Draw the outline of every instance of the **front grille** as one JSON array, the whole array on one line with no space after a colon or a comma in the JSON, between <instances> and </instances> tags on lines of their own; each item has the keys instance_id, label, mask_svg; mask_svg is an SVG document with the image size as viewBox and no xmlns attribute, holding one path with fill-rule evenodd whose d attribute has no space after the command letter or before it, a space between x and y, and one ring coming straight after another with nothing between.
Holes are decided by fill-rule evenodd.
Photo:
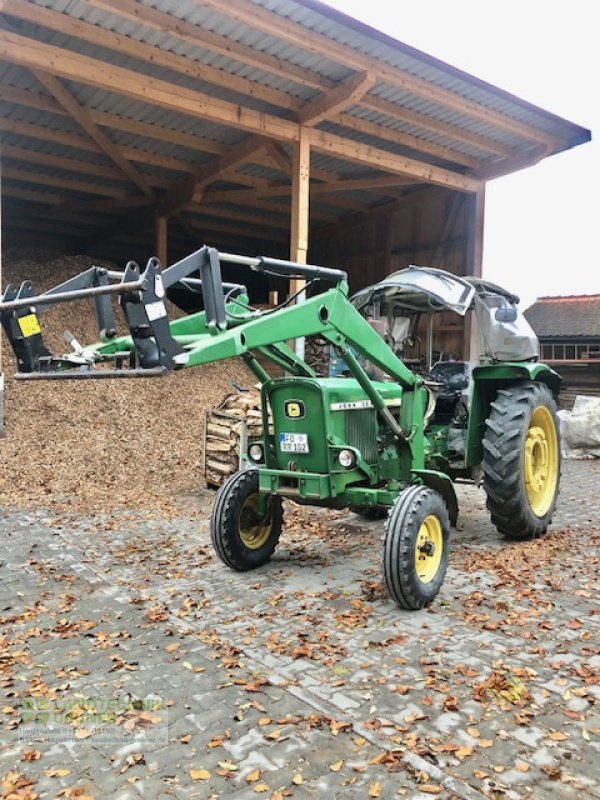
<instances>
[{"instance_id":1,"label":"front grille","mask_svg":"<svg viewBox=\"0 0 600 800\"><path fill-rule=\"evenodd\" d=\"M363 458L367 463L372 464L376 462L377 458L377 439L378 427L376 413L375 409L357 409L346 411L345 438L348 445L359 449Z\"/></svg>"}]
</instances>

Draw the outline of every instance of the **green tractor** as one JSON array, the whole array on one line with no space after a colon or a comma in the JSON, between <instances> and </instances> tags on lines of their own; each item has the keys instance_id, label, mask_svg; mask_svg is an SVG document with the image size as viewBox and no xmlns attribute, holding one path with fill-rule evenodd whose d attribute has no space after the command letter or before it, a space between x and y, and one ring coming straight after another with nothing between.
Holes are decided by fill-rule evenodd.
<instances>
[{"instance_id":1,"label":"green tractor","mask_svg":"<svg viewBox=\"0 0 600 800\"><path fill-rule=\"evenodd\" d=\"M538 360L538 341L518 310L516 296L480 278L463 278L438 269L410 266L349 298L345 271L260 257L239 256L204 247L163 271L154 257L143 270L130 261L123 272L94 268L37 297L29 283L7 288L0 304L1 320L18 359L21 379L71 379L157 376L222 359L241 357L260 381L264 437L247 445L247 468L233 475L217 492L209 525L216 554L229 567L240 572L260 567L272 557L283 527L283 498L302 504L355 511L369 518L384 518L383 575L390 596L402 609L427 607L440 591L448 564L450 529L458 517L454 480L483 481L492 521L500 532L512 540L541 536L550 523L556 504L560 472L560 446L555 399L561 382L558 375ZM51 356L44 344L37 314L55 303L87 297L95 299L101 341L85 347L74 341L74 353ZM306 290L274 309L256 310L250 305L245 286L222 283L221 262L241 264L265 273L307 279ZM480 342L477 362L453 363L434 351L436 314L472 315L473 336ZM331 345L346 367L342 377L320 377L287 342L314 335ZM169 323L165 296L172 287L203 293L204 310ZM130 335L117 336L110 295L117 293ZM285 376L272 378L262 366L265 357L285 370ZM415 357L415 347L425 338L424 352Z\"/></svg>"}]
</instances>

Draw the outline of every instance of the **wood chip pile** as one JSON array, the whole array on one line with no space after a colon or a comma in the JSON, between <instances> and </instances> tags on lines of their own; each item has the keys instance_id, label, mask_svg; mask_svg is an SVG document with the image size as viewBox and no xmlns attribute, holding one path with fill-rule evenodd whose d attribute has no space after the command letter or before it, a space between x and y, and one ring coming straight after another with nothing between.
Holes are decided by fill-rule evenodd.
<instances>
[{"instance_id":1,"label":"wood chip pile","mask_svg":"<svg viewBox=\"0 0 600 800\"><path fill-rule=\"evenodd\" d=\"M230 393L215 409L206 410L205 467L205 478L209 486L217 487L223 484L225 480L242 466L240 458L248 443L261 438L263 430L260 406L260 392L254 387L251 391Z\"/></svg>"},{"instance_id":2,"label":"wood chip pile","mask_svg":"<svg viewBox=\"0 0 600 800\"><path fill-rule=\"evenodd\" d=\"M0 508L11 505L103 512L115 507L137 510L162 511L171 514L191 511L194 496L205 486L202 473L205 409L215 407L232 389L232 383L251 388L257 380L238 359L183 370L158 379L15 382L15 358L3 335L2 364L6 376L5 397L6 402L5 435L0 441ZM3 257L3 283L32 279L35 291L42 291L89 267L92 262L87 256L54 256L21 250ZM40 316L46 344L52 353L64 353L69 349L62 336L68 328L83 343L95 342L98 335L91 301L58 305ZM173 319L182 313L170 306Z\"/></svg>"}]
</instances>

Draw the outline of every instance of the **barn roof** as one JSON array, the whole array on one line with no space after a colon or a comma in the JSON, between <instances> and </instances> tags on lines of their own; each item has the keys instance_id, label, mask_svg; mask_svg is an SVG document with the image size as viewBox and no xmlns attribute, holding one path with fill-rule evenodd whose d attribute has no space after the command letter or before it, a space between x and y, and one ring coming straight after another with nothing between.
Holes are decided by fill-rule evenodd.
<instances>
[{"instance_id":1,"label":"barn roof","mask_svg":"<svg viewBox=\"0 0 600 800\"><path fill-rule=\"evenodd\" d=\"M437 60L314 0L105 0L0 0L0 131L2 135L2 192L9 201L4 223L8 227L27 224L42 230L66 224L102 227L125 212L162 203L180 212L179 225L218 231L234 228L248 236L263 236L263 229L284 240L288 226L290 154L301 125L311 129L311 220L318 226L401 196L426 183L473 192L487 180L524 167L590 139L590 132Z\"/></svg>"},{"instance_id":2,"label":"barn roof","mask_svg":"<svg viewBox=\"0 0 600 800\"><path fill-rule=\"evenodd\" d=\"M538 337L545 339L588 338L600 339L600 294L589 295L542 297L525 312L526 317Z\"/></svg>"}]
</instances>

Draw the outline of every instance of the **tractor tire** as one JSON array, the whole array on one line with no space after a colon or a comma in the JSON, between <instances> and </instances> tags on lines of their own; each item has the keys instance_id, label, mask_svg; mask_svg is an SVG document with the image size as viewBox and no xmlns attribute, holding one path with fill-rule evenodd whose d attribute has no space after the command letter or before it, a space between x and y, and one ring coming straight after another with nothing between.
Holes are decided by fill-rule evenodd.
<instances>
[{"instance_id":1,"label":"tractor tire","mask_svg":"<svg viewBox=\"0 0 600 800\"><path fill-rule=\"evenodd\" d=\"M441 495L432 489L421 486L411 486L400 493L391 509L385 526L383 572L386 586L391 597L399 607L409 610L419 610L430 604L438 594L443 583L448 563L449 551L450 521L446 505Z\"/></svg>"},{"instance_id":2,"label":"tractor tire","mask_svg":"<svg viewBox=\"0 0 600 800\"><path fill-rule=\"evenodd\" d=\"M560 435L555 403L551 391L544 383L528 382L497 391L496 399L492 402L483 442L484 456L482 464L487 504L493 523L499 532L512 540L526 540L542 536L550 523L555 509L559 489L561 458Z\"/></svg>"},{"instance_id":3,"label":"tractor tire","mask_svg":"<svg viewBox=\"0 0 600 800\"><path fill-rule=\"evenodd\" d=\"M210 523L211 540L217 555L225 565L236 571L246 571L257 568L269 561L277 545L282 529L283 513L281 497L270 495L266 498L266 513L262 518L258 512L258 472L254 468L238 472L230 477L218 492L213 507Z\"/></svg>"}]
</instances>

